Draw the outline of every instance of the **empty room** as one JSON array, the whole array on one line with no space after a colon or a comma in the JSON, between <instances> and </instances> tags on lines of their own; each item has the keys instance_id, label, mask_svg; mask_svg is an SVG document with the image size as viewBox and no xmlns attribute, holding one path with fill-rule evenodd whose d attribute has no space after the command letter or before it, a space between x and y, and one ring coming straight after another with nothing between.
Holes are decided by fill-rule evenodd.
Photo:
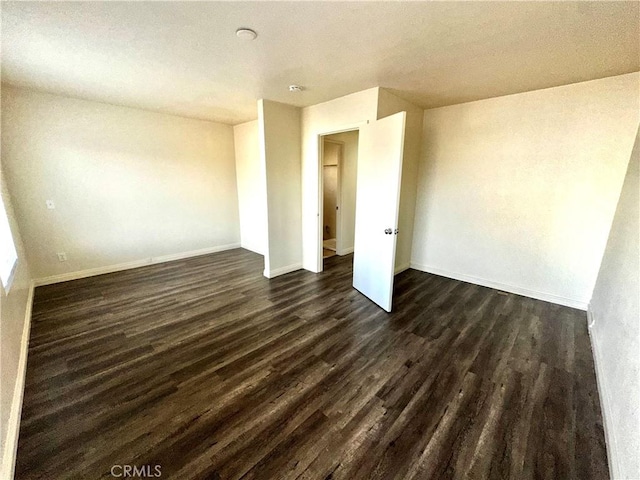
<instances>
[{"instance_id":1,"label":"empty room","mask_svg":"<svg viewBox=\"0 0 640 480\"><path fill-rule=\"evenodd\" d=\"M363 2L58 2L2 1L1 13L0 274L0 479L382 479L640 479L640 185L640 2L437 2L433 1Z\"/></svg>"}]
</instances>

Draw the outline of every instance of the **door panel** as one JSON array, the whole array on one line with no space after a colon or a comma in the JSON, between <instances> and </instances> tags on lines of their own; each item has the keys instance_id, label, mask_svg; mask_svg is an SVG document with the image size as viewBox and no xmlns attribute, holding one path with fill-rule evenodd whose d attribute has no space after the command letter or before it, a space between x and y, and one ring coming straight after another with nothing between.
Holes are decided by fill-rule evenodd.
<instances>
[{"instance_id":1,"label":"door panel","mask_svg":"<svg viewBox=\"0 0 640 480\"><path fill-rule=\"evenodd\" d=\"M357 174L356 213L353 286L385 310L391 312L399 207L400 191L406 112L400 112L360 128L359 145L359 156Z\"/></svg>"}]
</instances>

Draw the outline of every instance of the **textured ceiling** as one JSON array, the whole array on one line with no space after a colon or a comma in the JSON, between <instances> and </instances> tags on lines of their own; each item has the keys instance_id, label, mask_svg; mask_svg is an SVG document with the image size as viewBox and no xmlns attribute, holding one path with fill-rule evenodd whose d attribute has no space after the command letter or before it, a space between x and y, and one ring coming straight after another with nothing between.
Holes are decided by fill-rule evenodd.
<instances>
[{"instance_id":1,"label":"textured ceiling","mask_svg":"<svg viewBox=\"0 0 640 480\"><path fill-rule=\"evenodd\" d=\"M639 23L639 2L196 2L2 2L2 80L8 83L71 96L236 124L256 117L256 98L266 98L302 107L375 86L385 87L425 108L441 106L626 73L640 70ZM251 43L238 40L233 32L242 26L255 29L260 37ZM306 91L293 95L287 88L293 82L304 86Z\"/></svg>"}]
</instances>

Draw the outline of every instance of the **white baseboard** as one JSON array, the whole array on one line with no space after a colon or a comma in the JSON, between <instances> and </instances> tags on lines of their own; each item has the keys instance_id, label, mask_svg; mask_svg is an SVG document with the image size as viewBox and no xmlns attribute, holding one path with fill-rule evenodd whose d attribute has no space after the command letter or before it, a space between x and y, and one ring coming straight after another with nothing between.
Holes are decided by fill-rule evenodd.
<instances>
[{"instance_id":1,"label":"white baseboard","mask_svg":"<svg viewBox=\"0 0 640 480\"><path fill-rule=\"evenodd\" d=\"M410 267L417 270L462 281L495 289L557 304L586 311L588 306L588 301L563 297L545 292L541 292L498 282L493 281L470 275L452 272L435 267L415 263L411 262Z\"/></svg>"},{"instance_id":2,"label":"white baseboard","mask_svg":"<svg viewBox=\"0 0 640 480\"><path fill-rule=\"evenodd\" d=\"M165 262L178 260L225 251L234 249L241 248L240 242L231 244L223 245L190 251L150 258L152 264L163 263Z\"/></svg>"},{"instance_id":3,"label":"white baseboard","mask_svg":"<svg viewBox=\"0 0 640 480\"><path fill-rule=\"evenodd\" d=\"M595 319L592 312L590 304L589 305L587 309L587 320L589 331L590 335L591 333L591 329L595 323Z\"/></svg>"},{"instance_id":4,"label":"white baseboard","mask_svg":"<svg viewBox=\"0 0 640 480\"><path fill-rule=\"evenodd\" d=\"M336 252L337 255L341 256L350 254L354 252L354 247L350 247L348 248L342 249Z\"/></svg>"},{"instance_id":5,"label":"white baseboard","mask_svg":"<svg viewBox=\"0 0 640 480\"><path fill-rule=\"evenodd\" d=\"M610 478L620 478L619 471L616 460L618 458L617 453L617 446L615 437L609 426L609 422L612 417L611 408L610 395L603 382L604 374L602 371L602 365L601 354L596 334L592 327L595 325L595 318L589 304L587 311L588 324L589 326L588 330L591 343L595 369L597 388L600 401L608 463Z\"/></svg>"},{"instance_id":6,"label":"white baseboard","mask_svg":"<svg viewBox=\"0 0 640 480\"><path fill-rule=\"evenodd\" d=\"M395 268L394 274L396 275L404 271L409 269L411 265L410 264L408 261L407 263L400 265Z\"/></svg>"},{"instance_id":7,"label":"white baseboard","mask_svg":"<svg viewBox=\"0 0 640 480\"><path fill-rule=\"evenodd\" d=\"M294 264L288 266L282 267L268 271L265 269L263 273L265 277L270 279L289 273L302 269L302 263Z\"/></svg>"},{"instance_id":8,"label":"white baseboard","mask_svg":"<svg viewBox=\"0 0 640 480\"><path fill-rule=\"evenodd\" d=\"M2 457L2 464L0 472L0 478L5 479L13 479L14 475L16 455L17 451L19 430L25 383L28 348L30 332L32 307L35 287L34 282L31 282L28 295L21 341L20 354L16 379L10 410L9 418L7 427L5 448Z\"/></svg>"},{"instance_id":9,"label":"white baseboard","mask_svg":"<svg viewBox=\"0 0 640 480\"><path fill-rule=\"evenodd\" d=\"M225 245L161 256L148 258L129 262L78 271L62 274L39 278L34 280L35 286L40 286L63 282L120 271L161 263L199 256L233 249L241 247L239 243Z\"/></svg>"}]
</instances>

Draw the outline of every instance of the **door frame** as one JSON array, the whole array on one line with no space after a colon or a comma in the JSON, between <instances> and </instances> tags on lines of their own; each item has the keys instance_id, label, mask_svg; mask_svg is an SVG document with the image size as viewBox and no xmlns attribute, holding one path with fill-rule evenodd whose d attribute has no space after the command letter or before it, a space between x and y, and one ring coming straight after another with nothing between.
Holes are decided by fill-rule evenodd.
<instances>
[{"instance_id":1,"label":"door frame","mask_svg":"<svg viewBox=\"0 0 640 480\"><path fill-rule=\"evenodd\" d=\"M318 244L317 255L316 272L319 273L323 271L323 231L324 227L323 220L323 199L324 195L323 184L323 167L324 141L323 137L334 134L343 133L351 131L359 131L362 126L369 124L368 120L349 125L345 125L336 129L333 129L316 133L316 138L318 146L317 168L318 184L318 195L316 200L317 204L317 240Z\"/></svg>"}]
</instances>

